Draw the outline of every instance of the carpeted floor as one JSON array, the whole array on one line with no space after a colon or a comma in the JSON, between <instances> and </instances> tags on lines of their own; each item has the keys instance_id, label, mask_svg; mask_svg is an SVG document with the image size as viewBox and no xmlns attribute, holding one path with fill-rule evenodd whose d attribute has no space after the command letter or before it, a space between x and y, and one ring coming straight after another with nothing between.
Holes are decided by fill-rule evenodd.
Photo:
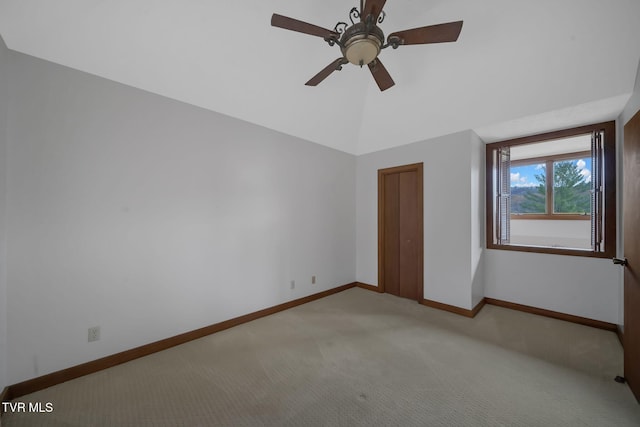
<instances>
[{"instance_id":1,"label":"carpeted floor","mask_svg":"<svg viewBox=\"0 0 640 427\"><path fill-rule=\"evenodd\" d=\"M622 349L614 333L492 306L485 306L474 320L423 306L411 301L356 288L215 334L214 335L20 398L24 402L52 402L55 411L41 414L5 414L1 424L6 427L31 426L258 426L262 425L317 426L625 426L640 426L640 407L627 387L612 380L622 373Z\"/></svg>"}]
</instances>

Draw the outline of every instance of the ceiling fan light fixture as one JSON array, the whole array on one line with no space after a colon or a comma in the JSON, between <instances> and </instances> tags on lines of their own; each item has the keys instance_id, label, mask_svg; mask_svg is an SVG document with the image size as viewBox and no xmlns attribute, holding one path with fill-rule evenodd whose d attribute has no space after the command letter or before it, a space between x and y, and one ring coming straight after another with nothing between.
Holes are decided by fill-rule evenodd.
<instances>
[{"instance_id":1,"label":"ceiling fan light fixture","mask_svg":"<svg viewBox=\"0 0 640 427\"><path fill-rule=\"evenodd\" d=\"M344 52L345 57L350 63L361 66L367 65L375 59L380 52L380 43L376 40L372 38L359 38L361 39L354 40L348 45L345 47Z\"/></svg>"},{"instance_id":2,"label":"ceiling fan light fixture","mask_svg":"<svg viewBox=\"0 0 640 427\"><path fill-rule=\"evenodd\" d=\"M384 35L378 26L368 27L364 22L359 22L346 29L341 39L342 52L345 58L351 63L355 65L362 66L366 65L373 61L379 54L384 41Z\"/></svg>"}]
</instances>

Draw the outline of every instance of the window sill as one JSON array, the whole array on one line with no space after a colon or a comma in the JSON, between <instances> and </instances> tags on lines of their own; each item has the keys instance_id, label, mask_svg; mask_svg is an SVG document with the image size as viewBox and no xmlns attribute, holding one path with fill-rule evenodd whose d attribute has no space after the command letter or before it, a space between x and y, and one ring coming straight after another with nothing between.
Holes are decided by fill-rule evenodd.
<instances>
[{"instance_id":1,"label":"window sill","mask_svg":"<svg viewBox=\"0 0 640 427\"><path fill-rule=\"evenodd\" d=\"M591 216L589 215L558 214L549 215L545 214L520 214L514 215L513 213L510 217L511 220L574 220L591 221Z\"/></svg>"},{"instance_id":2,"label":"window sill","mask_svg":"<svg viewBox=\"0 0 640 427\"><path fill-rule=\"evenodd\" d=\"M593 258L606 258L608 259L613 258L614 254L610 254L606 252L595 252L590 250L586 250L565 248L544 247L536 246L510 245L500 245L492 243L487 243L487 249L491 249L513 251L521 252L538 253L558 255L563 255L584 257Z\"/></svg>"}]
</instances>

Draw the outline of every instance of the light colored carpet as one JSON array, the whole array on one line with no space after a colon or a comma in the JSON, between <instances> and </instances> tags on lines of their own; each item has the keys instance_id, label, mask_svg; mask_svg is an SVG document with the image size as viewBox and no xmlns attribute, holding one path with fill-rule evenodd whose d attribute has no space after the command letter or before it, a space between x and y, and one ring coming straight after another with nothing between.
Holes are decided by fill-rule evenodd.
<instances>
[{"instance_id":1,"label":"light colored carpet","mask_svg":"<svg viewBox=\"0 0 640 427\"><path fill-rule=\"evenodd\" d=\"M3 426L258 426L262 425L323 426L640 426L640 408L627 387L612 380L622 373L622 349L614 333L487 305L474 320L423 306L411 301L356 288L198 340L20 398L26 402L52 402L55 409L51 414L5 414Z\"/></svg>"}]
</instances>

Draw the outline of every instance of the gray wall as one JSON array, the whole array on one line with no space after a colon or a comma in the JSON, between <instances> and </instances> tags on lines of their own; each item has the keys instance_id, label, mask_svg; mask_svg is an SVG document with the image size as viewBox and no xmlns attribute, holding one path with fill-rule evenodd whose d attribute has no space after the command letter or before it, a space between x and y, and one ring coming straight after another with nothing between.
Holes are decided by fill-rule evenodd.
<instances>
[{"instance_id":1,"label":"gray wall","mask_svg":"<svg viewBox=\"0 0 640 427\"><path fill-rule=\"evenodd\" d=\"M8 118L8 256L8 382L14 383L355 281L355 157L251 124L14 52L9 51L11 109ZM87 328L101 325L101 341L87 343ZM317 275L317 284L311 285L311 275ZM296 280L295 289L290 289L290 280Z\"/></svg>"},{"instance_id":2,"label":"gray wall","mask_svg":"<svg viewBox=\"0 0 640 427\"><path fill-rule=\"evenodd\" d=\"M622 124L626 124L640 109L640 63L638 67L634 89L634 91L631 97L620 116L619 119Z\"/></svg>"},{"instance_id":3,"label":"gray wall","mask_svg":"<svg viewBox=\"0 0 640 427\"><path fill-rule=\"evenodd\" d=\"M485 295L485 248L486 222L485 224L486 211L485 207L486 203L485 190L486 184L485 145L478 135L471 131L471 153L470 165L471 173L470 179L471 215L471 259L472 295L472 302L471 306L474 307L484 299Z\"/></svg>"},{"instance_id":4,"label":"gray wall","mask_svg":"<svg viewBox=\"0 0 640 427\"><path fill-rule=\"evenodd\" d=\"M6 155L7 139L7 124L8 100L7 92L8 86L8 51L2 38L0 35L0 391L8 385L6 361L7 359L7 309L6 296L7 292L6 271L6 178L7 159Z\"/></svg>"},{"instance_id":5,"label":"gray wall","mask_svg":"<svg viewBox=\"0 0 640 427\"><path fill-rule=\"evenodd\" d=\"M377 170L384 168L419 162L424 163L424 298L470 310L481 299L484 277L482 269L484 201L484 191L481 185L484 167L484 145L472 131L464 131L449 135L399 147L362 155L357 158L357 229L356 236L357 258L356 274L359 281L376 286L378 282L377 235Z\"/></svg>"}]
</instances>

